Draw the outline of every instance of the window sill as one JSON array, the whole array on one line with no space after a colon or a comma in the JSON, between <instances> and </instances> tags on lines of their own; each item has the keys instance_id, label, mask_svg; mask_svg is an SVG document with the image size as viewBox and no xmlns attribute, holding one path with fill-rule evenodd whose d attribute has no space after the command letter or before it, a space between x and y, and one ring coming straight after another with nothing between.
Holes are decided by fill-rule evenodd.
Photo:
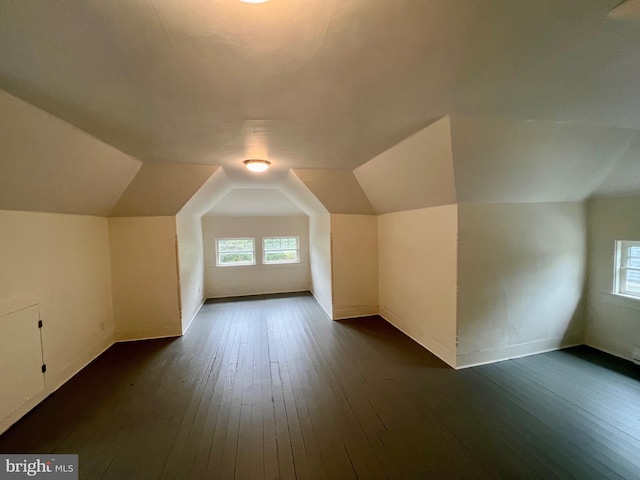
<instances>
[{"instance_id":1,"label":"window sill","mask_svg":"<svg viewBox=\"0 0 640 480\"><path fill-rule=\"evenodd\" d=\"M265 269L263 268L271 269L275 269L300 268L305 267L305 262L298 262L296 263L291 263L269 264L262 264L240 265L214 265L210 268L231 268L235 267L239 268L258 269Z\"/></svg>"},{"instance_id":2,"label":"window sill","mask_svg":"<svg viewBox=\"0 0 640 480\"><path fill-rule=\"evenodd\" d=\"M241 264L219 264L213 265L217 268L220 267L220 268L239 267L249 267L256 266L256 264L254 263L250 264L246 263L247 264L243 264L239 263Z\"/></svg>"},{"instance_id":3,"label":"window sill","mask_svg":"<svg viewBox=\"0 0 640 480\"><path fill-rule=\"evenodd\" d=\"M640 310L640 298L621 294L613 293L602 293L600 296L603 302L620 307L632 309L636 310Z\"/></svg>"}]
</instances>

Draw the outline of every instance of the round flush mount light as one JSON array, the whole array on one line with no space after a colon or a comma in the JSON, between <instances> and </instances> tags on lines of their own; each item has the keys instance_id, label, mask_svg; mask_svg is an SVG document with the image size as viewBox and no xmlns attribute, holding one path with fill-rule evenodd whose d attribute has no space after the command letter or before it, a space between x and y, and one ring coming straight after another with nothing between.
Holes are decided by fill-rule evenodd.
<instances>
[{"instance_id":1,"label":"round flush mount light","mask_svg":"<svg viewBox=\"0 0 640 480\"><path fill-rule=\"evenodd\" d=\"M253 172L262 172L266 171L269 167L271 163L267 160L253 159L248 159L243 162L247 169Z\"/></svg>"}]
</instances>

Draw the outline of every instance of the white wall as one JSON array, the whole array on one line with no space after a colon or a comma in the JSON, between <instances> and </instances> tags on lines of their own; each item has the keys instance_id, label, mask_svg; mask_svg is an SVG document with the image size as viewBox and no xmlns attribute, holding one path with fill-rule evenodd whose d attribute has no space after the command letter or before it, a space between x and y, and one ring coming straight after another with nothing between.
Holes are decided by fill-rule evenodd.
<instances>
[{"instance_id":1,"label":"white wall","mask_svg":"<svg viewBox=\"0 0 640 480\"><path fill-rule=\"evenodd\" d=\"M450 365L455 367L456 357L456 265L457 205L449 205L382 215L378 217L379 229L379 300L381 316Z\"/></svg>"},{"instance_id":2,"label":"white wall","mask_svg":"<svg viewBox=\"0 0 640 480\"><path fill-rule=\"evenodd\" d=\"M105 218L70 215L0 211L0 311L0 315L37 304L44 324L42 332L45 361L47 365L46 388L41 396L24 405L0 425L0 433L45 397L56 389L113 343L114 330L111 295L108 225Z\"/></svg>"},{"instance_id":3,"label":"white wall","mask_svg":"<svg viewBox=\"0 0 640 480\"><path fill-rule=\"evenodd\" d=\"M113 302L116 340L128 340L180 335L182 331L180 315L180 307L176 245L176 224L175 217L116 217L108 219L111 255Z\"/></svg>"},{"instance_id":4,"label":"white wall","mask_svg":"<svg viewBox=\"0 0 640 480\"><path fill-rule=\"evenodd\" d=\"M186 331L198 312L204 301L204 253L202 223L200 217L177 214L176 219L176 228L178 243L178 256L180 291L180 301L182 332Z\"/></svg>"},{"instance_id":5,"label":"white wall","mask_svg":"<svg viewBox=\"0 0 640 480\"><path fill-rule=\"evenodd\" d=\"M305 291L310 289L310 268L308 244L308 220L307 216L287 217L230 217L204 216L202 222L204 241L205 275L205 293L208 298L212 298L245 295ZM255 237L257 264L252 266L216 267L215 250L215 238L234 238L237 237ZM300 240L300 248L301 262L297 264L261 265L261 238L270 236L298 236Z\"/></svg>"},{"instance_id":6,"label":"white wall","mask_svg":"<svg viewBox=\"0 0 640 480\"><path fill-rule=\"evenodd\" d=\"M584 312L582 301L585 279L586 239L584 206L580 203L546 203L540 204L459 204L458 293L458 343L457 366L461 367L541 352L582 342Z\"/></svg>"},{"instance_id":7,"label":"white wall","mask_svg":"<svg viewBox=\"0 0 640 480\"><path fill-rule=\"evenodd\" d=\"M333 285L333 319L348 318L378 314L378 230L377 217L373 215L363 215L331 214L332 267Z\"/></svg>"},{"instance_id":8,"label":"white wall","mask_svg":"<svg viewBox=\"0 0 640 480\"><path fill-rule=\"evenodd\" d=\"M331 233L331 223L329 214L318 214L309 217L309 242L311 285L311 290L315 298L319 304L331 319L333 316L333 303Z\"/></svg>"},{"instance_id":9,"label":"white wall","mask_svg":"<svg viewBox=\"0 0 640 480\"><path fill-rule=\"evenodd\" d=\"M640 346L640 300L629 299L612 295L614 271L614 241L619 240L640 240L640 195L630 197L593 199L588 202L589 271L588 318L586 333L586 343L594 347L630 360L634 346Z\"/></svg>"}]
</instances>

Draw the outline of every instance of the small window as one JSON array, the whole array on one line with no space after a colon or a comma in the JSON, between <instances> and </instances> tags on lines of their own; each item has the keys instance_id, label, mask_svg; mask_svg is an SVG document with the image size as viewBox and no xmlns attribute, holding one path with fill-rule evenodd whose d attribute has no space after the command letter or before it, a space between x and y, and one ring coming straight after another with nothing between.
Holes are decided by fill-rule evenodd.
<instances>
[{"instance_id":1,"label":"small window","mask_svg":"<svg viewBox=\"0 0 640 480\"><path fill-rule=\"evenodd\" d=\"M616 260L615 293L623 295L636 297L640 298L640 241L616 241Z\"/></svg>"},{"instance_id":2,"label":"small window","mask_svg":"<svg viewBox=\"0 0 640 480\"><path fill-rule=\"evenodd\" d=\"M216 266L222 266L255 265L255 243L253 238L227 238L225 239L216 239Z\"/></svg>"},{"instance_id":3,"label":"small window","mask_svg":"<svg viewBox=\"0 0 640 480\"><path fill-rule=\"evenodd\" d=\"M269 238L263 238L263 263L268 264L296 263L300 263L299 248L299 241L298 237L271 237Z\"/></svg>"}]
</instances>

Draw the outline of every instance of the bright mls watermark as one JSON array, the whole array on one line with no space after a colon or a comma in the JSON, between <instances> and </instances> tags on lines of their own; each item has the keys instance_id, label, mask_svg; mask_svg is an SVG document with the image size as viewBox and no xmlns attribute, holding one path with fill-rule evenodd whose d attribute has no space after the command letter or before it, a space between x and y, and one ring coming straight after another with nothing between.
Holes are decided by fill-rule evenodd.
<instances>
[{"instance_id":1,"label":"bright mls watermark","mask_svg":"<svg viewBox=\"0 0 640 480\"><path fill-rule=\"evenodd\" d=\"M51 455L40 455L0 454L0 480L11 479L31 479L46 478L52 480L78 480L78 455L71 454Z\"/></svg>"}]
</instances>

